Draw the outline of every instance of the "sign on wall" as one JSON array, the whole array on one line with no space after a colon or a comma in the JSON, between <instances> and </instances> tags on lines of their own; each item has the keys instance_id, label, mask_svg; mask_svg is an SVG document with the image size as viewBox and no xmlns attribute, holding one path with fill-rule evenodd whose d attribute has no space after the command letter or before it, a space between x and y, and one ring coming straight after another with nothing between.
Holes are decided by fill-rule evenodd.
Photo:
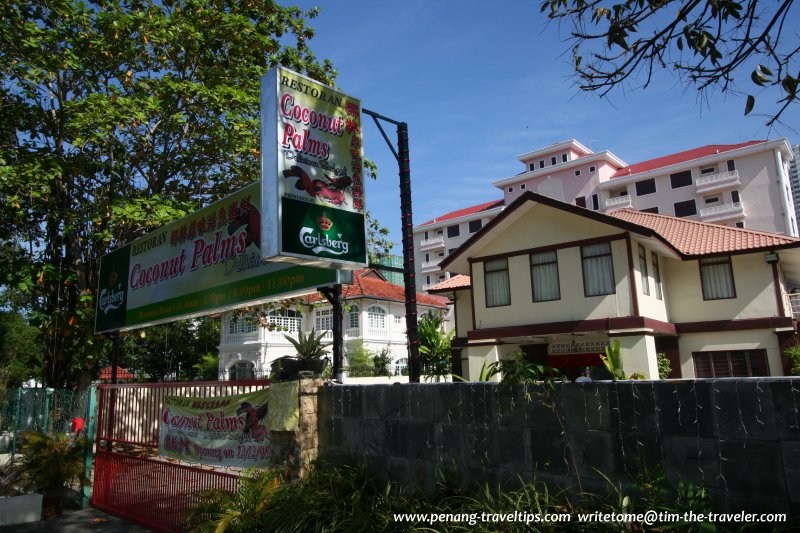
<instances>
[{"instance_id":1,"label":"sign on wall","mask_svg":"<svg viewBox=\"0 0 800 533\"><path fill-rule=\"evenodd\" d=\"M261 184L254 183L220 201L136 240L104 256L101 261L96 314L95 333L120 331L212 313L280 298L286 298L311 292L318 287L347 281L342 272L314 267L268 263L261 256Z\"/></svg>"},{"instance_id":2,"label":"sign on wall","mask_svg":"<svg viewBox=\"0 0 800 533\"><path fill-rule=\"evenodd\" d=\"M209 465L235 467L266 467L271 453L267 416L270 405L270 389L230 396L207 398L197 398L178 396L166 396L159 425L159 454L166 457Z\"/></svg>"},{"instance_id":3,"label":"sign on wall","mask_svg":"<svg viewBox=\"0 0 800 533\"><path fill-rule=\"evenodd\" d=\"M265 74L261 81L261 111L262 203L265 212L261 222L262 254L267 260L352 269L367 265L366 228L362 168L361 106L359 100L295 72L279 67Z\"/></svg>"}]
</instances>

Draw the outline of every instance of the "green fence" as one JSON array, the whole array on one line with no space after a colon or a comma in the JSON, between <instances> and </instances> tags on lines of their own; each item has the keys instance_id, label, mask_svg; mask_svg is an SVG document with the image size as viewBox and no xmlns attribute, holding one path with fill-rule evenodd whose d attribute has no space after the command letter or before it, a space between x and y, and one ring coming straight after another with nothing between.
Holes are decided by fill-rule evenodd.
<instances>
[{"instance_id":1,"label":"green fence","mask_svg":"<svg viewBox=\"0 0 800 533\"><path fill-rule=\"evenodd\" d=\"M87 404L89 396L89 389L75 394L73 391L44 388L20 388L6 391L0 406L0 452L14 451L14 434L25 431L32 431L52 434L70 432L73 418L86 418ZM12 447L10 451L2 449L4 445Z\"/></svg>"}]
</instances>

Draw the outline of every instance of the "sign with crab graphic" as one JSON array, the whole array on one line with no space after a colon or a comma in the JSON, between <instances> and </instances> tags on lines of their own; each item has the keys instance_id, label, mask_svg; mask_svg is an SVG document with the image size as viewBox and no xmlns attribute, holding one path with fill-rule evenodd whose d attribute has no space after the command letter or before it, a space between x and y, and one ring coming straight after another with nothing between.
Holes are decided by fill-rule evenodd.
<instances>
[{"instance_id":1,"label":"sign with crab graphic","mask_svg":"<svg viewBox=\"0 0 800 533\"><path fill-rule=\"evenodd\" d=\"M279 67L263 75L261 82L261 112L262 204L264 208L261 230L261 248L264 258L271 261L349 269L359 268L367 264L360 101L337 90L293 71Z\"/></svg>"}]
</instances>

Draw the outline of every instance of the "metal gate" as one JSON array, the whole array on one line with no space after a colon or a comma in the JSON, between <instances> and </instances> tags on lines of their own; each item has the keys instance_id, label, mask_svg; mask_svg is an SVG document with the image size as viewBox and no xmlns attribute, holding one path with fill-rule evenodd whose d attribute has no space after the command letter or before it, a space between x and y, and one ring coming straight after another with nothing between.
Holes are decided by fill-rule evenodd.
<instances>
[{"instance_id":1,"label":"metal gate","mask_svg":"<svg viewBox=\"0 0 800 533\"><path fill-rule=\"evenodd\" d=\"M100 385L96 438L95 470L92 503L95 507L158 531L182 531L186 511L198 501L197 493L205 489L216 488L235 491L238 485L238 470L226 470L204 465L191 465L158 456L159 422L165 396L208 398L246 393L263 389L270 383L266 380L243 381L178 383Z\"/></svg>"}]
</instances>

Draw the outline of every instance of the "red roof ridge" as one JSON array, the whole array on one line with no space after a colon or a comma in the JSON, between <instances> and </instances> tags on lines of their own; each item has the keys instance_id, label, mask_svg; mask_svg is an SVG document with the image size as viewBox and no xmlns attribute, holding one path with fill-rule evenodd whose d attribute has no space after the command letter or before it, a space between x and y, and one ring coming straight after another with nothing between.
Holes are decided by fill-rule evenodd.
<instances>
[{"instance_id":1,"label":"red roof ridge","mask_svg":"<svg viewBox=\"0 0 800 533\"><path fill-rule=\"evenodd\" d=\"M423 223L417 227L420 227L461 217L477 213L501 206L505 203L503 199L500 199L487 202L453 211L447 213Z\"/></svg>"},{"instance_id":2,"label":"red roof ridge","mask_svg":"<svg viewBox=\"0 0 800 533\"><path fill-rule=\"evenodd\" d=\"M673 165L690 161L704 157L769 142L768 140L755 140L732 144L710 144L650 159L632 164L621 168L612 174L611 178L617 178L667 167Z\"/></svg>"},{"instance_id":3,"label":"red roof ridge","mask_svg":"<svg viewBox=\"0 0 800 533\"><path fill-rule=\"evenodd\" d=\"M693 220L675 216L648 212L627 208L622 208L606 214L617 217L617 213L628 213L632 215L639 216L664 219L668 221L680 224L686 224L704 226L717 230L719 229L732 231L742 233L747 233L771 237L778 237L800 242L800 238L782 234L749 228L743 228L724 226L720 224Z\"/></svg>"}]
</instances>

